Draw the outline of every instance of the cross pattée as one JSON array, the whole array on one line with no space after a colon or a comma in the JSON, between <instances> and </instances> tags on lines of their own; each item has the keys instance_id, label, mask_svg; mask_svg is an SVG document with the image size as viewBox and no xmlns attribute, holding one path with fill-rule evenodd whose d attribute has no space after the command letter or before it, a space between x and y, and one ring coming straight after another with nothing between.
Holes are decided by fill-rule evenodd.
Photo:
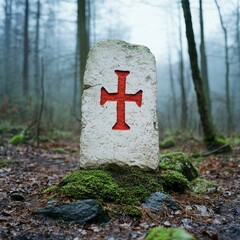
<instances>
[{"instance_id":1,"label":"cross patt\u00e9e","mask_svg":"<svg viewBox=\"0 0 240 240\"><path fill-rule=\"evenodd\" d=\"M116 101L117 103L117 121L113 127L111 128L114 130L128 130L130 129L129 125L125 122L125 102L135 102L140 108L142 104L142 90L139 90L137 93L133 94L127 94L125 93L126 89L126 78L130 73L129 71L115 70L116 75L117 73L118 79L118 92L116 93L108 93L104 87L101 88L101 94L100 105L104 105L107 101Z\"/></svg>"}]
</instances>

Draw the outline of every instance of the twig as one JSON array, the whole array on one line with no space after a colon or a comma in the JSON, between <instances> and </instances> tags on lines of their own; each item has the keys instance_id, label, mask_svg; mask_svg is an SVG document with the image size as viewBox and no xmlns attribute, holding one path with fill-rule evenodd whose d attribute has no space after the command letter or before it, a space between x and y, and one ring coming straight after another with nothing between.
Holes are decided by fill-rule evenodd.
<instances>
[{"instance_id":1,"label":"twig","mask_svg":"<svg viewBox=\"0 0 240 240\"><path fill-rule=\"evenodd\" d=\"M229 144L227 144L220 146L220 147L208 152L205 153L201 156L204 157L205 157L215 153L217 153L221 150L229 146Z\"/></svg>"}]
</instances>

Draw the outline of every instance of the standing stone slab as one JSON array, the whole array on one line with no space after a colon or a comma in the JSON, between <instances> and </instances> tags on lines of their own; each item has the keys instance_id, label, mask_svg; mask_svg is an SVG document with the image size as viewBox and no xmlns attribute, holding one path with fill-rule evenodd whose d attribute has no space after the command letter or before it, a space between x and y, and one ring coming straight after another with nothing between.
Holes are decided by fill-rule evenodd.
<instances>
[{"instance_id":1,"label":"standing stone slab","mask_svg":"<svg viewBox=\"0 0 240 240\"><path fill-rule=\"evenodd\" d=\"M111 164L115 164L119 166L136 166L142 169L157 169L159 160L158 126L156 112L156 63L153 55L148 48L138 45L133 45L122 41L114 40L108 40L96 44L91 50L88 57L84 78L84 89L82 99L82 128L80 142L80 167L85 168L95 168Z\"/></svg>"}]
</instances>

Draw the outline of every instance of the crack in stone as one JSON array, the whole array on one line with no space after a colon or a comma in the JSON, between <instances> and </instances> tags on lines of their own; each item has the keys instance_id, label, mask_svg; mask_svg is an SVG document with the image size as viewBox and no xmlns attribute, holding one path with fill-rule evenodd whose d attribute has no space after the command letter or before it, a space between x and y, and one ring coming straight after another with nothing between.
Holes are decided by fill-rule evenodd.
<instances>
[{"instance_id":1,"label":"crack in stone","mask_svg":"<svg viewBox=\"0 0 240 240\"><path fill-rule=\"evenodd\" d=\"M92 86L87 84L84 84L83 89L83 90L87 90L87 89L95 87L100 85L102 84L97 84Z\"/></svg>"}]
</instances>

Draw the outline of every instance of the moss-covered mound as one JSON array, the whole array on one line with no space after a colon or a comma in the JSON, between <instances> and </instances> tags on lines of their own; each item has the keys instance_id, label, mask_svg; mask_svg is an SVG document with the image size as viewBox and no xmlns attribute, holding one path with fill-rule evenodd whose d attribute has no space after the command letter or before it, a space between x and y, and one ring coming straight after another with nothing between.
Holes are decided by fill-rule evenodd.
<instances>
[{"instance_id":1,"label":"moss-covered mound","mask_svg":"<svg viewBox=\"0 0 240 240\"><path fill-rule=\"evenodd\" d=\"M124 199L125 202L134 204L142 202L153 192L159 191L163 191L162 183L161 179L161 175L154 173L144 172L140 170L124 170L120 171L112 171L112 174L118 185L125 190Z\"/></svg>"},{"instance_id":2,"label":"moss-covered mound","mask_svg":"<svg viewBox=\"0 0 240 240\"><path fill-rule=\"evenodd\" d=\"M200 178L196 178L198 179L195 179L189 183L189 186L192 192L202 194L200 193L204 193L212 189L216 188L217 185L216 184L209 181L205 179Z\"/></svg>"},{"instance_id":3,"label":"moss-covered mound","mask_svg":"<svg viewBox=\"0 0 240 240\"><path fill-rule=\"evenodd\" d=\"M169 191L181 192L185 191L188 187L189 182L185 176L179 172L171 170L168 170L161 176L164 189L164 190Z\"/></svg>"},{"instance_id":4,"label":"moss-covered mound","mask_svg":"<svg viewBox=\"0 0 240 240\"><path fill-rule=\"evenodd\" d=\"M122 188L120 188L114 180L109 172L100 170L78 170L80 171L75 171L65 176L62 180L58 186L59 193L67 197L77 199L86 199L90 198L107 201L118 201L124 191Z\"/></svg>"},{"instance_id":5,"label":"moss-covered mound","mask_svg":"<svg viewBox=\"0 0 240 240\"><path fill-rule=\"evenodd\" d=\"M145 239L146 240L196 240L192 235L187 232L182 228L167 228L161 227L159 228L154 228L149 231L149 233Z\"/></svg>"},{"instance_id":6,"label":"moss-covered mound","mask_svg":"<svg viewBox=\"0 0 240 240\"><path fill-rule=\"evenodd\" d=\"M176 144L173 138L172 137L168 137L166 138L162 141L160 143L160 148L164 148L163 149L174 147Z\"/></svg>"},{"instance_id":7,"label":"moss-covered mound","mask_svg":"<svg viewBox=\"0 0 240 240\"><path fill-rule=\"evenodd\" d=\"M191 158L187 157L184 153L180 152L176 152L174 153L169 153L161 155L159 165L161 169L168 170L173 170L181 173L182 174L190 181L198 177L198 172L197 170L193 165L191 161Z\"/></svg>"},{"instance_id":8,"label":"moss-covered mound","mask_svg":"<svg viewBox=\"0 0 240 240\"><path fill-rule=\"evenodd\" d=\"M25 143L25 137L23 133L15 135L10 139L9 143L14 145L19 144Z\"/></svg>"},{"instance_id":9,"label":"moss-covered mound","mask_svg":"<svg viewBox=\"0 0 240 240\"><path fill-rule=\"evenodd\" d=\"M161 176L155 173L149 173L138 170L123 170L119 171L97 170L77 170L67 175L62 179L58 185L48 188L44 193L53 193L57 197L64 197L76 199L87 199L91 198L106 202L112 202L125 204L130 205L138 205L146 199L152 192L161 191L163 190Z\"/></svg>"}]
</instances>

